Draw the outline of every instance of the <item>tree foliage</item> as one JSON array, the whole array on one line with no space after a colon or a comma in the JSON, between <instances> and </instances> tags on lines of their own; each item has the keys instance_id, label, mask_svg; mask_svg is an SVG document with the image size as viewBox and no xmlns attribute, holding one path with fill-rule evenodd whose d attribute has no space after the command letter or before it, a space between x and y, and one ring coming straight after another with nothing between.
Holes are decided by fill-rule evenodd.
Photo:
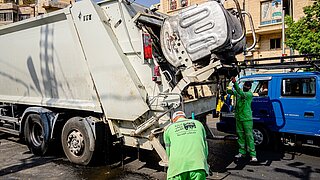
<instances>
[{"instance_id":1,"label":"tree foliage","mask_svg":"<svg viewBox=\"0 0 320 180\"><path fill-rule=\"evenodd\" d=\"M292 17L286 15L285 22L288 28L286 30L286 42L285 42L287 45L295 50L298 50L300 54L311 54L309 53L319 54L320 52L320 0L317 0L312 6L308 6L304 8L304 12L305 16L301 18L297 21L292 20Z\"/></svg>"}]
</instances>

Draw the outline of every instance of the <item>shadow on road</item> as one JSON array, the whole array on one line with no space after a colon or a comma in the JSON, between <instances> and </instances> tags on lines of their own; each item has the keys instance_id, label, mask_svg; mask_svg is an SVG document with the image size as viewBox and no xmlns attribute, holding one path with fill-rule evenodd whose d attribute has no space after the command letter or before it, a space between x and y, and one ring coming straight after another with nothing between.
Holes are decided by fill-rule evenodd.
<instances>
[{"instance_id":1,"label":"shadow on road","mask_svg":"<svg viewBox=\"0 0 320 180\"><path fill-rule=\"evenodd\" d=\"M20 160L20 163L0 170L0 176L2 176L15 173L20 171L32 168L46 164L52 162L53 159L56 159L53 157L39 157L31 156L31 157Z\"/></svg>"},{"instance_id":2,"label":"shadow on road","mask_svg":"<svg viewBox=\"0 0 320 180\"><path fill-rule=\"evenodd\" d=\"M213 140L208 140L209 152L208 158L208 162L210 166L210 170L214 172L225 172L226 168L234 161L234 154L238 153L237 152L237 146L235 142L233 141Z\"/></svg>"},{"instance_id":3,"label":"shadow on road","mask_svg":"<svg viewBox=\"0 0 320 180\"><path fill-rule=\"evenodd\" d=\"M59 167L68 172L60 178L65 178L76 177L80 179L134 179L165 179L165 174L166 170L158 164L160 160L159 156L154 152L135 148L125 147L116 154L112 154L116 162L109 166L80 166L72 164L65 158L60 158L64 153L42 157L32 156L31 152L26 150L26 146L19 144L17 139L0 134L0 138L2 140L1 148L9 150L3 150L1 155L7 165L0 169L0 176L14 176L15 173L17 177L27 172L20 172L26 170L37 173L41 171L44 167L42 165L46 166L51 169L52 165L48 167L46 164L54 163L54 167ZM234 155L238 153L238 147L236 141L225 140L208 140L209 150L208 162L213 175L206 179L226 179L230 178L249 179L260 179L255 175L259 173L275 173L281 176L302 179L312 179L315 175L320 177L320 167L316 166L317 162L313 162L313 159L320 157L320 148L303 147L301 148L286 146L281 146L277 151L269 149L257 149L257 153L258 163L250 163L248 158L235 163ZM8 167L8 160L15 157L15 159ZM309 155L306 159L305 155Z\"/></svg>"},{"instance_id":4,"label":"shadow on road","mask_svg":"<svg viewBox=\"0 0 320 180\"><path fill-rule=\"evenodd\" d=\"M147 168L152 169L159 172L161 171L165 171L164 167L160 166L159 163L161 160L161 159L155 151L152 151L134 148L129 147L125 147L124 152L124 156L132 160L131 161L131 162L135 160L139 160L138 161L143 163L143 165L137 169ZM128 164L130 162L126 162L126 160L125 160L124 164Z\"/></svg>"},{"instance_id":5,"label":"shadow on road","mask_svg":"<svg viewBox=\"0 0 320 180\"><path fill-rule=\"evenodd\" d=\"M281 167L274 168L274 171L277 172L286 174L296 178L309 180L310 178L311 180L311 174L319 174L316 176L320 177L320 170L309 165L305 165L307 164L299 161L299 157L303 155L308 155L312 157L320 157L320 148L304 146L297 146L299 147L291 146L282 146L283 148L283 152L290 155L292 157L287 158L283 158L283 160L292 161L292 162L285 165L288 166L283 168ZM311 162L312 160L314 158L311 158Z\"/></svg>"}]
</instances>

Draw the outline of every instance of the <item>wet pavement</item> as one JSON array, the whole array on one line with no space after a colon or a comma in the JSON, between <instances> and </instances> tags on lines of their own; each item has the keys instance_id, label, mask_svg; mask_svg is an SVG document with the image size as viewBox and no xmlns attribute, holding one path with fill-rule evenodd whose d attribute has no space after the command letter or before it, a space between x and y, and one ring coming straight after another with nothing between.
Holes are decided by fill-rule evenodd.
<instances>
[{"instance_id":1,"label":"wet pavement","mask_svg":"<svg viewBox=\"0 0 320 180\"><path fill-rule=\"evenodd\" d=\"M158 157L154 152L139 150L133 148L125 149L127 153L122 164L121 160L109 166L80 166L69 163L68 159L58 150L51 155L43 157L36 157L28 150L27 146L19 142L17 138L0 134L0 179L96 179L117 179L130 180L157 179L161 180L166 178L165 169L158 165ZM265 149L256 151L259 162L254 164L245 159L238 162L234 162L234 156L237 152L237 146L235 141L212 140L208 140L209 148L209 162L211 170L214 174L206 179L228 179L226 180L240 179L320 179L320 149L305 147L299 149L285 146L277 151ZM209 125L216 135L224 135L215 130L214 121L209 121Z\"/></svg>"},{"instance_id":2,"label":"wet pavement","mask_svg":"<svg viewBox=\"0 0 320 180\"><path fill-rule=\"evenodd\" d=\"M28 149L27 146L20 143L17 138L12 137L8 137L4 135L0 135L1 139L0 150L0 179L129 179L133 180L144 179L157 179L150 176L145 173L135 173L134 171L130 171L130 166L126 167L127 166L122 167L121 163L110 165L112 166L80 166L70 163L67 158L62 155L62 153L58 153L52 156L38 157L34 156ZM134 164L133 160L125 159L125 163L132 165Z\"/></svg>"}]
</instances>

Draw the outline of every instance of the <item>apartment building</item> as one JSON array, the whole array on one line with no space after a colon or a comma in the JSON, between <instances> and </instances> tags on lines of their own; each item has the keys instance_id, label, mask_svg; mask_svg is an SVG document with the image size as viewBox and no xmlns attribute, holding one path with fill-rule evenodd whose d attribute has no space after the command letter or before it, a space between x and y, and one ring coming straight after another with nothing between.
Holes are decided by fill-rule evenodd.
<instances>
[{"instance_id":1,"label":"apartment building","mask_svg":"<svg viewBox=\"0 0 320 180\"><path fill-rule=\"evenodd\" d=\"M271 57L285 55L292 55L296 53L288 47L284 46L284 51L283 53L282 28L282 13L284 12L285 15L289 15L295 20L297 20L304 15L303 11L303 7L310 5L316 1L312 0L238 0L240 5L241 9L248 12L252 15L254 26L257 42L257 44L253 50L249 52L245 55L239 55L237 60L249 59L253 59ZM209 0L160 0L160 11L164 13L171 14L177 13L180 10L192 5L199 4ZM247 40L248 47L253 41L253 34L251 29L249 25L248 18L245 18L246 22ZM233 0L228 0L224 2L224 6L228 9L231 8L235 8L235 4Z\"/></svg>"},{"instance_id":2,"label":"apartment building","mask_svg":"<svg viewBox=\"0 0 320 180\"><path fill-rule=\"evenodd\" d=\"M59 9L66 7L72 2L74 2L74 0L0 0L0 25L4 25L12 23L18 21L26 19L46 13Z\"/></svg>"},{"instance_id":3,"label":"apartment building","mask_svg":"<svg viewBox=\"0 0 320 180\"><path fill-rule=\"evenodd\" d=\"M18 19L18 7L16 3L12 0L0 0L0 25L3 25L8 24L14 22Z\"/></svg>"}]
</instances>

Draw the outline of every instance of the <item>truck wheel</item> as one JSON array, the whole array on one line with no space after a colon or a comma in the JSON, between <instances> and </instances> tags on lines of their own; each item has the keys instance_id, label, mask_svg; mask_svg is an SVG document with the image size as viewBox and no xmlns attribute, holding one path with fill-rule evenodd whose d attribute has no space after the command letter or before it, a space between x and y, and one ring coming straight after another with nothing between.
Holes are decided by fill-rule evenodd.
<instances>
[{"instance_id":1,"label":"truck wheel","mask_svg":"<svg viewBox=\"0 0 320 180\"><path fill-rule=\"evenodd\" d=\"M27 116L27 117L24 128L24 136L29 149L33 154L38 155L43 155L47 152L49 141L50 129L49 124L46 119L41 119L40 115L38 114L31 114Z\"/></svg>"},{"instance_id":2,"label":"truck wheel","mask_svg":"<svg viewBox=\"0 0 320 180\"><path fill-rule=\"evenodd\" d=\"M269 144L270 138L268 133L266 129L262 127L258 126L254 126L253 129L253 133L255 146L259 148L261 147L265 147Z\"/></svg>"},{"instance_id":3,"label":"truck wheel","mask_svg":"<svg viewBox=\"0 0 320 180\"><path fill-rule=\"evenodd\" d=\"M75 117L67 121L63 128L62 132L61 141L64 152L68 159L73 163L81 165L88 165L91 160L94 151L90 151L90 144L96 142L91 142L91 141L88 135L93 136L93 135L92 131L88 131L85 127L85 120L79 117Z\"/></svg>"}]
</instances>

